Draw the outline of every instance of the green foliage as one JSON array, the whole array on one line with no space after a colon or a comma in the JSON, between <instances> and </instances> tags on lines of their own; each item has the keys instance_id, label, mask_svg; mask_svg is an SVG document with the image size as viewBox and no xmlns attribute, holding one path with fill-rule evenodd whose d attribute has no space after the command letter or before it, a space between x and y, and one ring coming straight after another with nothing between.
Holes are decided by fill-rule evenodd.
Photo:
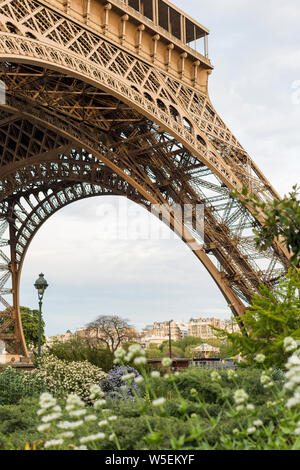
<instances>
[{"instance_id":1,"label":"green foliage","mask_svg":"<svg viewBox=\"0 0 300 470\"><path fill-rule=\"evenodd\" d=\"M191 389L196 389L199 399L207 404L213 404L218 405L223 404L228 400L232 403L233 391L237 388L243 388L249 395L251 402L255 404L261 404L270 398L270 392L261 385L260 380L260 371L256 369L239 370L237 378L234 382L228 378L227 371L218 371L222 379L223 386L221 389L218 383L214 382L212 379L210 370L198 369L193 367L180 373L179 375L172 378L175 387L170 387L170 382L163 377L150 379L150 386L156 396L163 396L175 401L178 397L178 390L183 399L191 399L190 393Z\"/></svg>"},{"instance_id":2,"label":"green foliage","mask_svg":"<svg viewBox=\"0 0 300 470\"><path fill-rule=\"evenodd\" d=\"M146 356L149 360L150 359L162 358L164 355L162 351L154 345L150 345L146 350Z\"/></svg>"},{"instance_id":3,"label":"green foliage","mask_svg":"<svg viewBox=\"0 0 300 470\"><path fill-rule=\"evenodd\" d=\"M0 375L0 405L6 405L15 404L19 402L22 398L29 397L38 397L45 389L45 385L43 379L29 372L20 371L11 367L6 367Z\"/></svg>"},{"instance_id":4,"label":"green foliage","mask_svg":"<svg viewBox=\"0 0 300 470\"><path fill-rule=\"evenodd\" d=\"M190 353L190 349L199 345L203 344L203 340L201 338L193 337L186 337L184 338L176 341L172 341L172 349L177 357L182 357L180 358L188 357L192 357L192 354ZM165 341L160 345L159 349L165 354L162 355L166 355L167 352L169 352L169 341Z\"/></svg>"},{"instance_id":5,"label":"green foliage","mask_svg":"<svg viewBox=\"0 0 300 470\"><path fill-rule=\"evenodd\" d=\"M37 347L38 345L38 341L39 319L39 310L32 310L26 307L20 307L21 316L22 320L23 330L27 346L30 347L30 346ZM45 339L44 330L45 324L42 318L41 327L41 344L45 344Z\"/></svg>"},{"instance_id":6,"label":"green foliage","mask_svg":"<svg viewBox=\"0 0 300 470\"><path fill-rule=\"evenodd\" d=\"M16 449L21 450L25 448L25 442L38 442L41 438L40 434L37 430L39 419L37 415L38 405L38 398L23 398L17 405L15 404L0 406L0 449Z\"/></svg>"},{"instance_id":7,"label":"green foliage","mask_svg":"<svg viewBox=\"0 0 300 470\"><path fill-rule=\"evenodd\" d=\"M253 295L252 304L240 320L243 322L245 330L248 334L233 333L229 333L219 330L219 334L225 336L232 344L231 355L241 353L243 358L247 361L244 365L251 365L256 364L255 357L260 353L264 354L266 358L265 364L269 367L282 367L285 363L287 358L287 354L284 350L284 339L287 337L292 337L296 340L300 340L300 300L297 292L300 288L300 280L298 271L295 269L291 269L285 278L281 280L279 284L275 290L271 290L267 287L263 285L260 286L260 294Z\"/></svg>"},{"instance_id":8,"label":"green foliage","mask_svg":"<svg viewBox=\"0 0 300 470\"><path fill-rule=\"evenodd\" d=\"M38 368L34 373L36 378L44 381L47 390L54 394L76 394L83 400L89 401L89 390L92 385L99 384L100 380L106 375L101 369L91 364L87 361L79 362L70 362L58 359L57 357L49 355L43 355L38 362Z\"/></svg>"},{"instance_id":9,"label":"green foliage","mask_svg":"<svg viewBox=\"0 0 300 470\"><path fill-rule=\"evenodd\" d=\"M242 189L243 203L250 205L254 210L255 216L262 212L264 219L264 224L255 230L256 237L255 241L258 248L263 251L267 250L273 243L275 238L280 238L292 255L292 260L295 266L300 267L300 211L299 188L295 185L292 192L281 200L274 199L272 202L266 203L261 201L254 195L248 192L246 188ZM233 196L238 197L238 193L234 191Z\"/></svg>"},{"instance_id":10,"label":"green foliage","mask_svg":"<svg viewBox=\"0 0 300 470\"><path fill-rule=\"evenodd\" d=\"M108 348L104 348L98 345L92 345L88 342L79 338L74 338L64 343L57 342L48 347L47 353L67 362L78 362L87 361L95 366L100 367L103 371L107 372L112 369L113 365L114 355Z\"/></svg>"},{"instance_id":11,"label":"green foliage","mask_svg":"<svg viewBox=\"0 0 300 470\"><path fill-rule=\"evenodd\" d=\"M227 371L220 371L219 376L214 377L210 371L193 369L169 377L149 378L144 384L145 400L142 393L130 401L107 399L105 403L99 406L84 405L77 402L75 397L68 401L68 409L64 398L53 402L52 407L45 407L41 415L37 416L38 404L36 399L21 400L18 405L0 406L0 449L24 449L26 443L28 448L44 448L44 442L54 439L59 439L62 432L59 423L78 423L71 433L72 437L64 439L61 445L50 444L50 448L67 449L86 442L87 449L117 450L151 450L180 449L221 450L300 449L300 442L293 430L300 416L296 411L292 412L285 407L286 399L282 385L282 375L277 371L272 375L277 376L278 382L272 388L261 386L261 371L252 369L238 370L232 378ZM238 411L233 397L237 389L243 389L249 395L242 410ZM50 430L37 432L37 428L44 416L44 424L49 422ZM164 405L158 407L151 403L157 396L166 398ZM263 426L258 425L254 434L249 433L249 429L257 420L261 420ZM104 434L98 441L94 436L100 432ZM246 408L247 403L253 404L252 410ZM99 421L107 422L99 429ZM51 418L53 413L58 415L56 419Z\"/></svg>"}]
</instances>

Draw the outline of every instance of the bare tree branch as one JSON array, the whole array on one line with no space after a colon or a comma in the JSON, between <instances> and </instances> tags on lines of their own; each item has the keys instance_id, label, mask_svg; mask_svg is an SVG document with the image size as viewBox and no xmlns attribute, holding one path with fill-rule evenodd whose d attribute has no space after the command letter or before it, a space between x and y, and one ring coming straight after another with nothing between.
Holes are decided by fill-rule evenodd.
<instances>
[{"instance_id":1,"label":"bare tree branch","mask_svg":"<svg viewBox=\"0 0 300 470\"><path fill-rule=\"evenodd\" d=\"M138 338L132 326L129 324L127 319L123 319L115 315L109 316L101 315L87 325L87 331L91 341L95 340L99 344L103 343L114 353L123 342L133 340Z\"/></svg>"}]
</instances>

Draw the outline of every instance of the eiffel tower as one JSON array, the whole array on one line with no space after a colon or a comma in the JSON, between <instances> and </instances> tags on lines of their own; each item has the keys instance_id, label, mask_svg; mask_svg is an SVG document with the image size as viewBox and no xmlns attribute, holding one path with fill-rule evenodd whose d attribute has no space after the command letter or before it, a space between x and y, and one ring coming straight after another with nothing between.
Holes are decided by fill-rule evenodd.
<instances>
[{"instance_id":1,"label":"eiffel tower","mask_svg":"<svg viewBox=\"0 0 300 470\"><path fill-rule=\"evenodd\" d=\"M280 276L290 265L288 252L276 241L268 251L262 254L256 249L252 229L262 224L264 220L238 198L232 198L232 191L245 187L264 202L280 197L214 109L208 94L208 79L213 69L208 54L208 30L166 0L15 0L0 0L0 301L3 308L0 314L0 339L5 341L8 351L27 356L19 308L19 294L22 266L29 245L41 225L53 214L74 201L102 195L122 195L150 210L153 205L163 206L171 222L171 229L182 234L182 238L212 277L235 315L242 315L253 294L258 291L260 282L272 288ZM201 245L196 231L173 212L174 205L182 206L204 204L205 237Z\"/></svg>"}]
</instances>

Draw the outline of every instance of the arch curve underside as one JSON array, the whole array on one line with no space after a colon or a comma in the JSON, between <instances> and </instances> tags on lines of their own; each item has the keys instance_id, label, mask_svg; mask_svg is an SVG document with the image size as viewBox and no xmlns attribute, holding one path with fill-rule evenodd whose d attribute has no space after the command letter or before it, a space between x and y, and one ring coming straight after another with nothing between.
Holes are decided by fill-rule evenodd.
<instances>
[{"instance_id":1,"label":"arch curve underside","mask_svg":"<svg viewBox=\"0 0 300 470\"><path fill-rule=\"evenodd\" d=\"M210 125L203 109L209 98L190 88L188 104L184 99L188 88L182 84L175 98L171 79L153 78L149 87L150 73L144 70L144 85L135 88L130 78L119 80L123 93L118 92L113 81L109 82L109 70L104 83L95 72L92 80L83 66L81 73L72 69L73 62L69 59L69 70L56 63L49 53L46 61L41 38L37 49L37 38L27 36L20 40L20 32L8 32L0 28L0 78L6 85L6 103L0 103L0 300L4 310L0 314L0 338L5 341L9 351L27 354L19 312L19 292L22 264L28 247L39 227L55 212L76 200L106 194L123 195L150 210L153 204L163 205L175 232L182 232L182 240L188 244L216 282L235 315L241 315L261 282L272 287L289 266L288 256L277 243L262 255L256 248L252 230L260 223L240 201L231 197L232 189L246 186L264 200L277 196L271 186L233 136L226 138L227 128L213 130L218 126L216 115ZM202 244L196 229L194 211L188 228L172 210L173 205L182 206L204 204L204 239ZM33 54L40 54L39 61ZM116 66L113 72L117 80Z\"/></svg>"}]
</instances>

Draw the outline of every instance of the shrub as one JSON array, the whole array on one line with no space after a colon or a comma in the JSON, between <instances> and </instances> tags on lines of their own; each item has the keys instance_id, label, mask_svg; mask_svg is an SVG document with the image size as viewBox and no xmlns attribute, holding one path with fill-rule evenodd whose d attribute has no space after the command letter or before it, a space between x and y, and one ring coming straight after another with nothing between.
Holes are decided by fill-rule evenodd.
<instances>
[{"instance_id":1,"label":"shrub","mask_svg":"<svg viewBox=\"0 0 300 470\"><path fill-rule=\"evenodd\" d=\"M38 405L38 398L22 398L17 405L10 405L0 406L0 449L24 449L26 441L32 444L41 440L41 436L37 429L39 419L37 415Z\"/></svg>"},{"instance_id":2,"label":"shrub","mask_svg":"<svg viewBox=\"0 0 300 470\"><path fill-rule=\"evenodd\" d=\"M235 381L229 380L227 371L218 371L223 385L221 389L218 384L212 380L211 374L211 370L206 370L191 368L172 378L176 388L184 399L190 399L190 390L194 389L198 392L199 399L207 404L223 404L227 399L232 402L233 392L236 387L244 389L249 395L252 402L257 405L263 403L271 397L271 392L260 383L260 377L261 371L255 369L239 370ZM156 396L163 396L171 400L178 398L178 393L163 376L156 378L149 377L149 384Z\"/></svg>"},{"instance_id":3,"label":"shrub","mask_svg":"<svg viewBox=\"0 0 300 470\"><path fill-rule=\"evenodd\" d=\"M39 377L32 373L20 371L14 368L10 367L6 367L0 375L0 405L4 405L15 404L22 398L29 397L37 397L46 389L44 381L42 377Z\"/></svg>"},{"instance_id":4,"label":"shrub","mask_svg":"<svg viewBox=\"0 0 300 470\"><path fill-rule=\"evenodd\" d=\"M48 349L47 353L58 358L58 359L63 360L70 362L77 362L88 361L95 366L100 367L103 371L108 372L113 366L114 354L107 348L100 347L98 346L94 346L83 340L79 338L75 338L65 343L57 342L52 345Z\"/></svg>"},{"instance_id":5,"label":"shrub","mask_svg":"<svg viewBox=\"0 0 300 470\"><path fill-rule=\"evenodd\" d=\"M75 393L83 399L87 401L90 393L89 390L92 384L97 384L106 374L99 368L91 364L87 361L79 362L69 362L57 359L55 356L49 355L44 355L39 361L39 368L35 373L36 377L43 380L47 390L54 394L66 394Z\"/></svg>"},{"instance_id":6,"label":"shrub","mask_svg":"<svg viewBox=\"0 0 300 470\"><path fill-rule=\"evenodd\" d=\"M133 374L133 378L139 376L138 371L131 367L127 366L117 366L110 370L107 376L100 381L101 388L105 393L107 397L116 398L120 398L129 399L134 396L134 391L136 392L140 391L138 385L134 382L130 385L125 381L122 380L125 375L129 374Z\"/></svg>"}]
</instances>

